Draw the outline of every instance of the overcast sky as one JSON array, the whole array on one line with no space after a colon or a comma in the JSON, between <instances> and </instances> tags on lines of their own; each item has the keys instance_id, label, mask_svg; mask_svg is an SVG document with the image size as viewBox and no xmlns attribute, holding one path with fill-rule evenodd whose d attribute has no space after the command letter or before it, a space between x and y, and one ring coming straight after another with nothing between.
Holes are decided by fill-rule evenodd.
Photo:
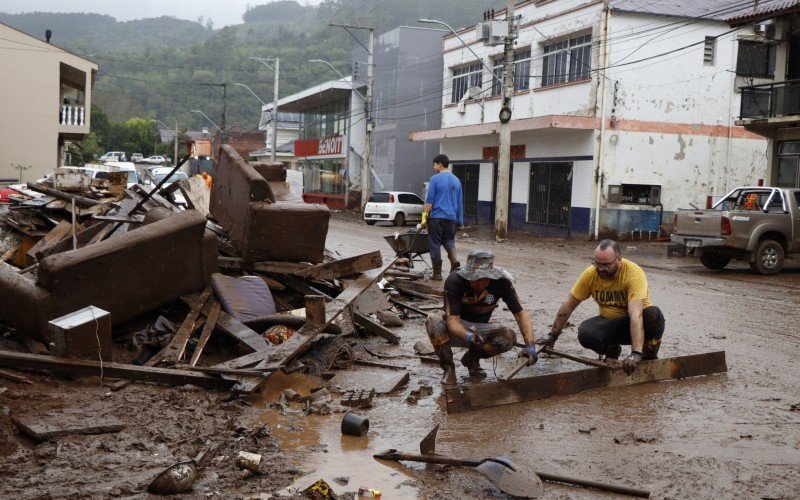
<instances>
[{"instance_id":1,"label":"overcast sky","mask_svg":"<svg viewBox=\"0 0 800 500\"><path fill-rule=\"evenodd\" d=\"M213 19L215 29L229 25L242 23L242 17L248 5L253 6L269 3L269 0L65 0L3 0L0 4L0 11L14 14L33 11L52 12L80 12L106 14L114 17L119 21L157 17L167 15L194 21L203 16L204 20ZM322 0L299 0L299 3L306 5L317 5Z\"/></svg>"}]
</instances>

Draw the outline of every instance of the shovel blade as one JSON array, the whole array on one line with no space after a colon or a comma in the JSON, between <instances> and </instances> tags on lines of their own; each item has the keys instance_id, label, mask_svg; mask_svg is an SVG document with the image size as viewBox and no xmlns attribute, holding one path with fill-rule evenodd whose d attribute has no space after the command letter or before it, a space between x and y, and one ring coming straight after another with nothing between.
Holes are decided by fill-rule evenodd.
<instances>
[{"instance_id":1,"label":"shovel blade","mask_svg":"<svg viewBox=\"0 0 800 500\"><path fill-rule=\"evenodd\" d=\"M539 477L532 471L528 471L512 463L508 457L495 457L497 458L487 460L475 468L498 488L502 491L510 495L521 498L539 498L543 492L543 486Z\"/></svg>"}]
</instances>

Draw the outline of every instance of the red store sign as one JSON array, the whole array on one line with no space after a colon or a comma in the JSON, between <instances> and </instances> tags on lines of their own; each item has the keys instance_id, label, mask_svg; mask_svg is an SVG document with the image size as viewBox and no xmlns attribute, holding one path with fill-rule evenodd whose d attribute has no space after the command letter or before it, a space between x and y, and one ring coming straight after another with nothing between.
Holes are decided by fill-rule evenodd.
<instances>
[{"instance_id":1,"label":"red store sign","mask_svg":"<svg viewBox=\"0 0 800 500\"><path fill-rule=\"evenodd\" d=\"M299 140L295 141L295 157L322 156L341 156L344 142L342 134L305 140Z\"/></svg>"},{"instance_id":2,"label":"red store sign","mask_svg":"<svg viewBox=\"0 0 800 500\"><path fill-rule=\"evenodd\" d=\"M483 147L482 154L482 160L497 160L499 157L499 146L492 146L490 147ZM526 156L526 147L525 143L520 145L511 145L510 149L510 153L511 159L524 159Z\"/></svg>"}]
</instances>

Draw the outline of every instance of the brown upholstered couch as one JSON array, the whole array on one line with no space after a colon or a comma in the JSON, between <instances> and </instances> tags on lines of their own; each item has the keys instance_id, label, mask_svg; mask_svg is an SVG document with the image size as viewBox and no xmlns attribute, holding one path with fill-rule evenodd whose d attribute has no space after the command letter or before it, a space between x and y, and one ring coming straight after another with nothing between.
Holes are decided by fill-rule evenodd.
<instances>
[{"instance_id":1,"label":"brown upholstered couch","mask_svg":"<svg viewBox=\"0 0 800 500\"><path fill-rule=\"evenodd\" d=\"M290 193L285 186L285 171L280 166L259 164L254 166L245 161L229 145L222 145L219 151L211 194L210 207L211 214L227 231L233 244L244 259L249 261L322 262L330 215L329 209L324 205L303 203L301 198Z\"/></svg>"},{"instance_id":2,"label":"brown upholstered couch","mask_svg":"<svg viewBox=\"0 0 800 500\"><path fill-rule=\"evenodd\" d=\"M40 262L35 280L19 274L12 267L0 267L0 321L31 337L49 343L48 321L92 304L110 312L112 323L119 323L156 308L189 293L199 291L209 285L211 274L217 270L217 241L214 234L205 230L206 219L195 210L173 214L168 212L149 214L145 222L153 221L112 240L108 240L75 250L49 256Z\"/></svg>"}]
</instances>

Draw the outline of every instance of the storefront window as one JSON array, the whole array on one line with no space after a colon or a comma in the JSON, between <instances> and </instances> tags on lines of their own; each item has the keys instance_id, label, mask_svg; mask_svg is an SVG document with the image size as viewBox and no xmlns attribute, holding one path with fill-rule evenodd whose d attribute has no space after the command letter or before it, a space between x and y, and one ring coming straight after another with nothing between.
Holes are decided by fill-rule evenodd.
<instances>
[{"instance_id":1,"label":"storefront window","mask_svg":"<svg viewBox=\"0 0 800 500\"><path fill-rule=\"evenodd\" d=\"M301 114L301 120L300 139L302 140L335 135L344 133L348 127L349 106L347 101L338 101L340 102L328 103L321 106L307 111Z\"/></svg>"},{"instance_id":2,"label":"storefront window","mask_svg":"<svg viewBox=\"0 0 800 500\"><path fill-rule=\"evenodd\" d=\"M344 180L345 168L342 158L326 160L307 160L303 162L304 180L304 192L310 193L341 194L345 194L345 184Z\"/></svg>"}]
</instances>

